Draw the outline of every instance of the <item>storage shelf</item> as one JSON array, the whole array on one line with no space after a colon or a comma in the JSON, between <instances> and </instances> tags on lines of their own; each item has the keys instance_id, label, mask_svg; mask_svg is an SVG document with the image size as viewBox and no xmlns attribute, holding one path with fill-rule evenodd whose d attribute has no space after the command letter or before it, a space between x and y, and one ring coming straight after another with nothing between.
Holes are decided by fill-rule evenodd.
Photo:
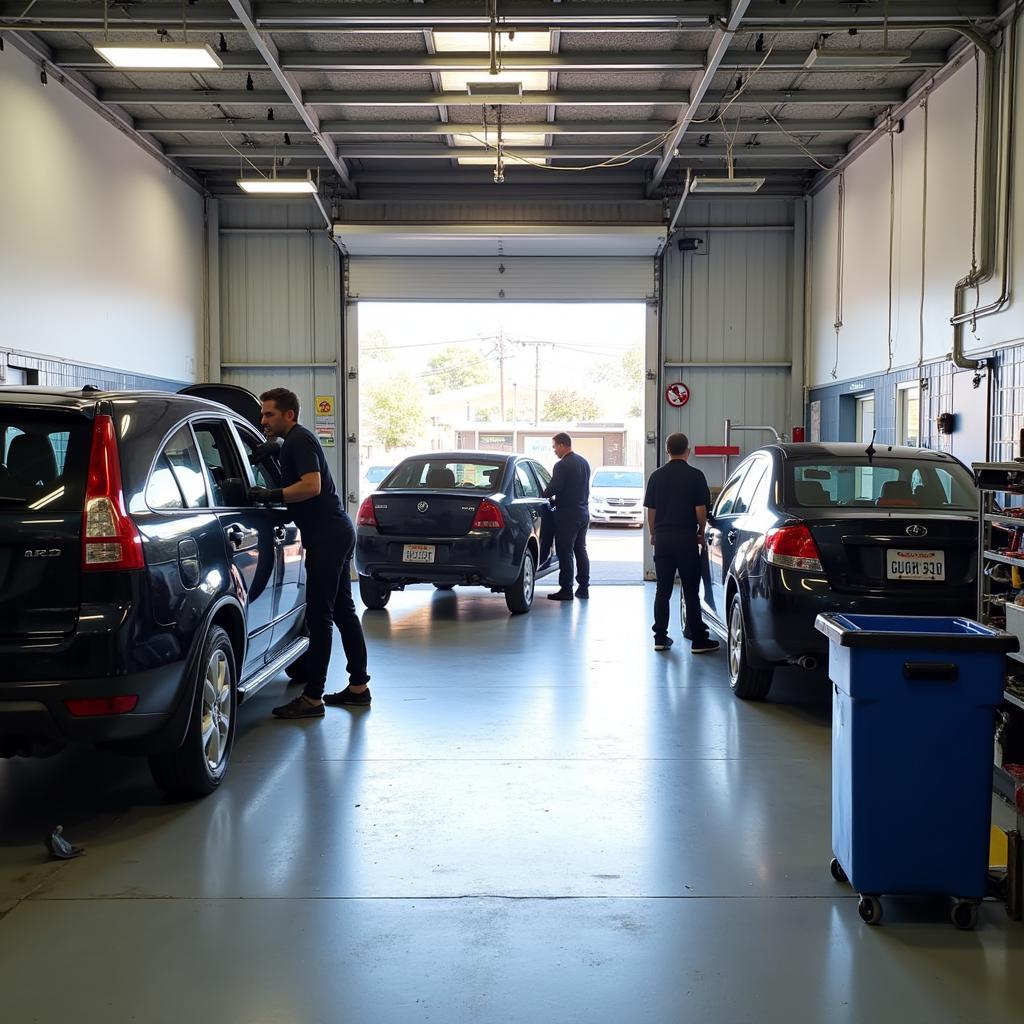
<instances>
[{"instance_id":1,"label":"storage shelf","mask_svg":"<svg viewBox=\"0 0 1024 1024\"><path fill-rule=\"evenodd\" d=\"M1016 517L995 513L986 513L984 519L989 522L1000 523L1006 524L1019 529L1024 529L1024 517Z\"/></svg>"},{"instance_id":2,"label":"storage shelf","mask_svg":"<svg viewBox=\"0 0 1024 1024\"><path fill-rule=\"evenodd\" d=\"M994 561L1013 566L1024 568L1024 557L1020 558L1016 558L1011 556L1000 554L993 551L987 550L983 553L985 560Z\"/></svg>"}]
</instances>

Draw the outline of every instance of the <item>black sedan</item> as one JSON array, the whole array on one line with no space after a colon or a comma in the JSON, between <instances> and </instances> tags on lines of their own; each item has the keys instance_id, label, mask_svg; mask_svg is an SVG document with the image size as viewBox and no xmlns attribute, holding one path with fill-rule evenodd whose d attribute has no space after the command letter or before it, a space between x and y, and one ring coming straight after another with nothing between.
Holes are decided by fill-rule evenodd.
<instances>
[{"instance_id":1,"label":"black sedan","mask_svg":"<svg viewBox=\"0 0 1024 1024\"><path fill-rule=\"evenodd\" d=\"M356 563L362 600L367 607L379 610L387 605L391 592L416 583L432 583L441 590L464 584L485 586L503 595L513 615L530 611L536 580L557 570L558 562L546 540L551 536L550 505L542 493L551 481L547 470L535 460L515 455L455 452L414 456L401 461L361 505L357 521Z\"/></svg>"},{"instance_id":2,"label":"black sedan","mask_svg":"<svg viewBox=\"0 0 1024 1024\"><path fill-rule=\"evenodd\" d=\"M868 451L863 444L771 444L748 456L731 475L715 503L709 522L702 603L710 624L727 642L731 688L739 698L763 698L769 692L775 667L786 663L812 670L825 662L828 641L813 628L818 612L974 616L976 603L977 497L970 472L951 454L887 446Z\"/></svg>"}]
</instances>

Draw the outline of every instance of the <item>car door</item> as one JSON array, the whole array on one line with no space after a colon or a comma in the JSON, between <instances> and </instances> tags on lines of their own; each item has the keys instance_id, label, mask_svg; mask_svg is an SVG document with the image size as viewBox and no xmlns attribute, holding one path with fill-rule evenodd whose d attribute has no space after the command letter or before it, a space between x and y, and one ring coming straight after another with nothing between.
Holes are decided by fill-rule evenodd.
<instances>
[{"instance_id":1,"label":"car door","mask_svg":"<svg viewBox=\"0 0 1024 1024\"><path fill-rule=\"evenodd\" d=\"M305 604L305 576L301 538L297 527L283 504L277 507L273 531L277 552L278 603L274 615L275 622L271 645L276 648L281 642L293 636L303 615ZM275 489L281 486L280 467L277 454L267 454L254 463L252 459L254 452L264 446L266 439L257 432L235 421L233 425L249 465L253 485Z\"/></svg>"},{"instance_id":2,"label":"car door","mask_svg":"<svg viewBox=\"0 0 1024 1024\"><path fill-rule=\"evenodd\" d=\"M528 536L535 537L539 545L541 525L541 504L546 500L542 498L540 485L528 462L520 461L515 464L513 477L514 483L514 502L517 507L521 507L525 515L523 522Z\"/></svg>"},{"instance_id":3,"label":"car door","mask_svg":"<svg viewBox=\"0 0 1024 1024\"><path fill-rule=\"evenodd\" d=\"M758 453L749 460L749 468L742 481L731 511L731 528L727 530L721 548L725 569L724 573L726 580L731 566L734 572L745 572L744 553L750 542L763 532L768 484L772 473L770 456Z\"/></svg>"},{"instance_id":4,"label":"car door","mask_svg":"<svg viewBox=\"0 0 1024 1024\"><path fill-rule=\"evenodd\" d=\"M543 496L551 482L551 475L543 465L532 460L528 463L538 482L540 497L537 506L539 515L540 525L538 536L541 559L540 569L554 568L558 563L557 553L554 546L554 521L553 512L549 500Z\"/></svg>"},{"instance_id":5,"label":"car door","mask_svg":"<svg viewBox=\"0 0 1024 1024\"><path fill-rule=\"evenodd\" d=\"M262 663L271 644L278 589L276 527L280 526L280 510L248 504L246 481L248 477L235 436L226 417L214 416L193 421L192 425L206 475L213 509L220 522L231 563L230 569L246 610L248 641L247 655L242 675Z\"/></svg>"},{"instance_id":6,"label":"car door","mask_svg":"<svg viewBox=\"0 0 1024 1024\"><path fill-rule=\"evenodd\" d=\"M750 462L744 462L729 479L716 501L706 533L707 568L701 601L711 616L724 626L727 615L725 604L726 577L731 559L732 543L728 536L734 533L734 518L733 509L742 483L750 466Z\"/></svg>"}]
</instances>

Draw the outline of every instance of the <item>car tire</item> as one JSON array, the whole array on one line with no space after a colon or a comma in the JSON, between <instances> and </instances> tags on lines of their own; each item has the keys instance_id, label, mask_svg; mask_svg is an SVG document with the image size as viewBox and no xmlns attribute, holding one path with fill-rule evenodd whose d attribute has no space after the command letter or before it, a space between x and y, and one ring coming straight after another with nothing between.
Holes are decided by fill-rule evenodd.
<instances>
[{"instance_id":1,"label":"car tire","mask_svg":"<svg viewBox=\"0 0 1024 1024\"><path fill-rule=\"evenodd\" d=\"M508 609L513 614L524 614L530 611L534 596L536 577L535 559L532 551L528 548L525 553L519 576L513 585L505 590L505 598Z\"/></svg>"},{"instance_id":2,"label":"car tire","mask_svg":"<svg viewBox=\"0 0 1024 1024\"><path fill-rule=\"evenodd\" d=\"M737 697L746 700L763 700L768 694L772 685L773 671L772 667L755 667L750 663L746 628L744 620L740 595L736 593L733 597L729 613L727 644L730 685L733 692Z\"/></svg>"},{"instance_id":3,"label":"car tire","mask_svg":"<svg viewBox=\"0 0 1024 1024\"><path fill-rule=\"evenodd\" d=\"M367 576L359 575L359 589L362 602L368 609L375 610L384 609L388 603L391 594L391 590Z\"/></svg>"},{"instance_id":4,"label":"car tire","mask_svg":"<svg viewBox=\"0 0 1024 1024\"><path fill-rule=\"evenodd\" d=\"M227 634L223 628L213 625L204 641L193 682L194 700L191 717L183 744L176 751L150 756L149 763L152 776L158 787L172 796L195 797L208 795L216 790L225 777L235 736L237 701L237 684L234 652Z\"/></svg>"},{"instance_id":5,"label":"car tire","mask_svg":"<svg viewBox=\"0 0 1024 1024\"><path fill-rule=\"evenodd\" d=\"M454 590L455 584L451 583L433 583L434 588L440 591L449 591Z\"/></svg>"}]
</instances>

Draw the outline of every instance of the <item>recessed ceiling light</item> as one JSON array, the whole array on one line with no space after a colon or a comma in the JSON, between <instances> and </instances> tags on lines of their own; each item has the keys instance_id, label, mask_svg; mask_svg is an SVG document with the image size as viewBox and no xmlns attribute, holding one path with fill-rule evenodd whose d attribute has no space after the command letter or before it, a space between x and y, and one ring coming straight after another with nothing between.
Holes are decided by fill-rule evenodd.
<instances>
[{"instance_id":1,"label":"recessed ceiling light","mask_svg":"<svg viewBox=\"0 0 1024 1024\"><path fill-rule=\"evenodd\" d=\"M237 179L237 184L245 193L260 195L299 195L314 194L317 190L314 182L308 179L252 178L246 179Z\"/></svg>"},{"instance_id":2,"label":"recessed ceiling light","mask_svg":"<svg viewBox=\"0 0 1024 1024\"><path fill-rule=\"evenodd\" d=\"M899 65L910 58L912 54L910 50L883 49L874 50L862 49L838 50L816 46L805 59L804 66L809 69L852 69L881 68Z\"/></svg>"},{"instance_id":3,"label":"recessed ceiling light","mask_svg":"<svg viewBox=\"0 0 1024 1024\"><path fill-rule=\"evenodd\" d=\"M689 192L697 192L727 194L742 194L758 192L765 182L765 177L728 177L724 178L697 176L692 179Z\"/></svg>"},{"instance_id":4,"label":"recessed ceiling light","mask_svg":"<svg viewBox=\"0 0 1024 1024\"><path fill-rule=\"evenodd\" d=\"M483 32L470 32L438 31L434 30L433 35L434 47L437 52L489 53L490 41L489 33ZM512 33L503 30L499 35L499 48L502 53L525 52L550 53L551 37L549 31L519 31Z\"/></svg>"},{"instance_id":5,"label":"recessed ceiling light","mask_svg":"<svg viewBox=\"0 0 1024 1024\"><path fill-rule=\"evenodd\" d=\"M224 65L219 55L208 44L167 44L159 43L151 45L127 44L104 44L94 46L95 51L113 67L122 70L200 70L221 69Z\"/></svg>"}]
</instances>

